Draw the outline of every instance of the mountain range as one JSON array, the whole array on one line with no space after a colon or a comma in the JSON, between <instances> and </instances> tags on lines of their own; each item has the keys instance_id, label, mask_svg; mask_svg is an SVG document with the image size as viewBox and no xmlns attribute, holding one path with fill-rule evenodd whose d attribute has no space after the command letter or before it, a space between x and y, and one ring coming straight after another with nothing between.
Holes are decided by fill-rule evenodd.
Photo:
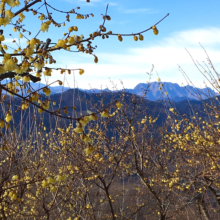
<instances>
[{"instance_id":1,"label":"mountain range","mask_svg":"<svg viewBox=\"0 0 220 220\"><path fill-rule=\"evenodd\" d=\"M175 117L173 113L170 117L181 120L183 114L189 119L198 111L197 120L199 116L202 120L209 120L211 116L207 114L211 111L205 112L204 109L206 104L219 106L218 101L214 98L204 100L203 102L198 100L185 100L174 102L170 102L160 100L156 101L152 101L147 99L143 99L138 95L134 95L129 92L125 92L123 96L122 96L121 92L107 92L105 91L101 93L87 92L77 89L68 89L64 92L51 94L50 98L51 102L56 104L50 106L49 111L55 112L57 109L61 109L61 115L69 117L68 116L76 118L80 116L88 114L87 110L95 112L99 109L108 109L110 103L112 103L116 100L120 100L125 96L124 102L126 102L128 106L132 106L131 100L135 99L138 104L138 108L143 112L137 116L137 120L150 115L154 118L158 117L158 119L154 125L160 127L166 123L169 109L175 107L180 116ZM12 115L16 114L15 121L15 126L19 131L20 127L19 125L21 120L23 121L22 126L23 127L22 136L25 138L27 131L31 131L31 129L35 123L39 124L41 131L43 129L42 122L48 131L51 129L56 130L56 126L65 127L70 123L70 119L58 118L51 115L45 112L41 114L37 113L36 109L31 104L28 110L21 112L18 107L21 106L22 100L19 98L15 98L11 101L11 96L6 96L6 99L0 107L0 118L4 119L4 111L8 111L8 103L11 102L11 106L15 106L15 109L12 108ZM40 99L44 100L48 98L43 93ZM68 105L68 113L64 113L64 107ZM111 128L107 134L110 138L112 134ZM71 120L73 126L76 126L76 121ZM126 107L129 113L131 109L130 107ZM71 107L74 106L75 110Z\"/></svg>"},{"instance_id":2,"label":"mountain range","mask_svg":"<svg viewBox=\"0 0 220 220\"><path fill-rule=\"evenodd\" d=\"M198 95L195 94L201 94L201 99L204 100L208 98L208 96L213 97L218 94L213 90L209 87L200 89L201 88L195 88L192 86L187 85L187 86L182 87L177 84L178 83L164 82L152 82L148 83L140 83L133 88L135 89L125 89L125 91L139 96L143 96L147 99L151 101L163 100L162 96L163 94L164 100L168 101L169 99L175 102L177 102L188 99L191 100L200 100ZM62 93L70 89L69 87L57 86L50 86L51 91L51 95L52 94ZM79 88L80 91L83 91L87 93L92 93L113 92L117 92L120 90L116 91L112 91L108 89L107 88L102 90L94 88L95 89L81 89ZM46 86L45 84L41 83L32 83L31 81L31 87L35 90L37 90ZM168 96L164 94L166 93L164 92L168 92ZM1 81L2 85L6 82ZM163 83L163 87L159 86ZM159 87L161 87L161 90L159 90ZM189 92L186 91L188 90Z\"/></svg>"},{"instance_id":3,"label":"mountain range","mask_svg":"<svg viewBox=\"0 0 220 220\"><path fill-rule=\"evenodd\" d=\"M126 89L124 90L128 92L139 96L145 96L145 98L151 101L163 100L162 99L162 91L163 93L164 100L168 100L167 94L166 96L164 92L168 92L169 99L175 102L178 102L186 99L193 100L200 100L198 94L201 94L201 99L204 100L208 98L208 96L213 97L219 93L213 91L210 87L199 89L201 88L195 88L192 86L187 85L187 86L182 87L177 84L178 83L164 82L152 82L150 83L140 83L133 88L135 89ZM51 90L51 94L61 93L66 91L71 88L60 86L56 86L54 87L50 87ZM80 90L89 93L115 92L119 92L117 91L112 91L106 88L107 89L100 90L102 89L78 89ZM41 88L45 86L46 85L41 83L37 84L31 83L34 89ZM164 84L161 90L159 90L160 84ZM147 93L144 95L145 91ZM188 90L189 92L186 91Z\"/></svg>"}]
</instances>

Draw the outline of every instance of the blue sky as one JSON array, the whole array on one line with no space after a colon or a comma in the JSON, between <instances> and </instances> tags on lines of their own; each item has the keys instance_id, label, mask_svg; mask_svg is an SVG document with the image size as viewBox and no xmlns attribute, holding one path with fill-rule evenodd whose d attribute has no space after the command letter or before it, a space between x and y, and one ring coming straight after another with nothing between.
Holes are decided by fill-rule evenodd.
<instances>
[{"instance_id":1,"label":"blue sky","mask_svg":"<svg viewBox=\"0 0 220 220\"><path fill-rule=\"evenodd\" d=\"M220 0L204 1L195 0L191 1L164 0L156 1L137 0L133 1L129 0L90 0L90 4L83 0L49 0L48 3L54 7L65 11L80 6L78 12L84 14L94 13L93 18L79 20L75 19L75 14L71 18L71 22L66 22L66 26L58 29L51 26L48 33L40 33L39 38L45 38L49 37L55 42L63 37L63 32L67 32L69 26L77 25L79 29L77 35L84 34L85 38L90 33L96 31L103 20L101 14L105 14L106 6L109 2L109 8L108 13L111 17L111 21L106 21L105 27L115 33L129 34L138 32L147 29L156 23L168 13L171 14L157 26L159 33L156 37L151 30L144 33L144 41L135 42L132 37L123 37L123 42L119 42L116 36L111 36L107 39L96 38L93 44L98 46L95 53L99 58L99 62L95 65L93 56L81 53L70 53L66 51L54 53L54 57L57 61L56 65L50 67L84 68L85 72L83 76L79 76L78 71L74 71L76 86L83 89L94 88L105 88L107 85L110 90L113 86L111 80L119 90L121 87L120 79L126 88L133 88L139 83L145 83L150 80L146 72L150 72L153 63L154 69L150 82L157 81L158 74L163 82L171 82L186 85L187 83L178 68L179 64L196 87L205 87L204 80L210 88L211 86L202 74L194 65L186 49L191 53L192 57L204 66L203 61L207 62L206 60L207 56L199 44L200 42L209 55L217 71L219 70L220 52L220 26L219 22L220 18L219 12L220 4ZM28 30L32 30L33 37L40 28L40 22L37 18L24 13L27 17L26 26ZM66 74L65 86L74 87L74 79L73 74L70 75ZM57 79L63 79L64 75L60 75L58 71L54 71L48 82L51 82ZM57 14L51 10L56 21L61 22L65 21L65 14ZM10 38L6 40L10 43Z\"/></svg>"}]
</instances>

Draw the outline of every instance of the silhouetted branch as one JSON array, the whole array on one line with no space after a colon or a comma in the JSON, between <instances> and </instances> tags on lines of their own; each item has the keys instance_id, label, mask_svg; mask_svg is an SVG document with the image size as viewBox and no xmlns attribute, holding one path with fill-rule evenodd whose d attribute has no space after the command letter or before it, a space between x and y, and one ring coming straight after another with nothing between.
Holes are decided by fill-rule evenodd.
<instances>
[{"instance_id":1,"label":"silhouetted branch","mask_svg":"<svg viewBox=\"0 0 220 220\"><path fill-rule=\"evenodd\" d=\"M0 81L1 81L7 78L14 78L17 74L18 73L12 72L8 72L0 75ZM25 73L19 74L19 75L23 77L24 76L29 76L32 82L37 83L35 82L41 81L41 78L37 77L36 77L32 75L27 72L23 72Z\"/></svg>"}]
</instances>

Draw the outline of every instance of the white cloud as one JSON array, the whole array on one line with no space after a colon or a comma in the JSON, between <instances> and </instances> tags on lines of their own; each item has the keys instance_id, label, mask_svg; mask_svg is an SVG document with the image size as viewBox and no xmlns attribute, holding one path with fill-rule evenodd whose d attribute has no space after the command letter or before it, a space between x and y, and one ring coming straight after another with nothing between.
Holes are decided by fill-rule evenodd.
<instances>
[{"instance_id":1,"label":"white cloud","mask_svg":"<svg viewBox=\"0 0 220 220\"><path fill-rule=\"evenodd\" d=\"M95 3L100 2L102 2L102 0L90 0L90 2L86 2L86 0L75 0L77 1L69 0L62 0L72 4L78 4L80 6L95 6Z\"/></svg>"},{"instance_id":2,"label":"white cloud","mask_svg":"<svg viewBox=\"0 0 220 220\"><path fill-rule=\"evenodd\" d=\"M89 4L88 2L85 1L87 0L77 0L85 6L96 6L96 3L102 2L102 0L90 0Z\"/></svg>"},{"instance_id":3,"label":"white cloud","mask_svg":"<svg viewBox=\"0 0 220 220\"><path fill-rule=\"evenodd\" d=\"M135 9L127 9L123 10L124 13L133 14L140 13L144 13L151 14L158 13L158 11L152 9L144 8L139 8Z\"/></svg>"},{"instance_id":4,"label":"white cloud","mask_svg":"<svg viewBox=\"0 0 220 220\"><path fill-rule=\"evenodd\" d=\"M220 30L219 28L211 27L210 28L204 29L197 29L185 31L178 32L174 32L172 36L168 38L165 38L166 43L171 44L174 46L177 46L183 44L194 45L199 43L197 42L201 42L203 44L208 46L218 44L220 43Z\"/></svg>"},{"instance_id":5,"label":"white cloud","mask_svg":"<svg viewBox=\"0 0 220 220\"><path fill-rule=\"evenodd\" d=\"M117 6L118 4L113 2L109 2L109 6Z\"/></svg>"},{"instance_id":6,"label":"white cloud","mask_svg":"<svg viewBox=\"0 0 220 220\"><path fill-rule=\"evenodd\" d=\"M26 43L27 40L24 38L7 38L1 43L5 44L3 43L13 43L13 40L15 40L18 44L20 40L20 43Z\"/></svg>"},{"instance_id":7,"label":"white cloud","mask_svg":"<svg viewBox=\"0 0 220 220\"><path fill-rule=\"evenodd\" d=\"M101 2L103 0L90 0L91 3L96 2ZM86 2L86 0L79 0L82 2Z\"/></svg>"},{"instance_id":8,"label":"white cloud","mask_svg":"<svg viewBox=\"0 0 220 220\"><path fill-rule=\"evenodd\" d=\"M178 64L183 69L190 79L197 87L204 86L203 81L207 82L208 87L210 85L202 74L198 70L191 59L185 48L190 52L194 60L198 60L205 68L205 65L201 62L206 61L207 56L201 47L198 43L199 41L203 45L217 70L218 70L220 62L220 50L218 49L220 45L220 29L214 28L210 28L206 29L200 29L177 32L170 35L170 37L162 39L159 43L153 43L148 46L137 48L130 48L120 54L99 53L100 60L98 64L91 62L80 63L78 66L73 65L71 58L65 57L64 60L68 68L83 68L85 71L85 75L79 76L76 70L76 79L80 88L89 88L88 84L90 83L92 88L100 88L100 85L112 87L109 81L109 77L121 88L119 80L123 81L126 88L134 88L139 83L148 81L148 76L145 72L150 72L153 64L162 81L165 82L171 82L180 84L183 82L185 86L187 84L183 76L178 69ZM158 78L155 71L151 81L156 81ZM73 80L72 76L68 76L68 81L73 84ZM217 76L213 73L215 77Z\"/></svg>"}]
</instances>

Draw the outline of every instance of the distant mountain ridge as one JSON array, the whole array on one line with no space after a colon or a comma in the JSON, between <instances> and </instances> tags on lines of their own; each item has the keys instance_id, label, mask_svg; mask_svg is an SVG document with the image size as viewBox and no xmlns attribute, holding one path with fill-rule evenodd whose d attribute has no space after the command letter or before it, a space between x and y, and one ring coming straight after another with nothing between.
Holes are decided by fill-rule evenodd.
<instances>
[{"instance_id":1,"label":"distant mountain ridge","mask_svg":"<svg viewBox=\"0 0 220 220\"><path fill-rule=\"evenodd\" d=\"M195 94L193 93L200 94L204 94L200 96L202 99L206 99L210 92L210 96L212 97L219 94L213 91L210 87L201 89L199 88L195 88L191 86L188 85L183 87L179 86L177 83L165 82L159 82L161 83L156 82L152 82L152 83L146 84L148 83L141 83L136 86L133 90L129 88L128 92L141 96L143 95L144 90L148 90L145 97L149 100L153 101L160 100L162 99L162 95L161 92L163 92L164 99L167 100L167 95L165 95L165 92L168 92L169 99L175 101L181 101L187 99L187 98L191 100L199 100L199 99L189 93ZM164 84L161 90L159 90L160 84ZM189 89L190 93L186 91ZM149 84L151 84L150 85L149 89L148 86Z\"/></svg>"},{"instance_id":2,"label":"distant mountain ridge","mask_svg":"<svg viewBox=\"0 0 220 220\"><path fill-rule=\"evenodd\" d=\"M192 95L198 94L201 94L201 97L203 100L208 98L209 94L212 97L219 94L213 90L209 87L200 89L201 88L195 88L192 86L187 85L187 86L182 87L177 84L178 83L164 82L152 82L150 83L140 83L133 88L135 89L125 89L127 92L132 93L139 96L143 96L143 95L146 90L146 94L145 96L147 100L153 101L162 100L162 96L161 92L163 92L163 96L165 100L169 100L168 99L167 95L165 95L165 91L168 92L169 99L175 102L178 102L184 100L188 98L190 100L198 100L200 99ZM81 89L79 90L89 93L94 93L111 92L115 92L117 91L112 91L106 88L107 89L100 90L102 89L84 89L86 90ZM60 86L56 86L58 87L50 87L52 94L59 93L60 93L61 89ZM70 88L64 87L63 88L63 92L69 89ZM161 90L159 90L160 84L164 84ZM191 92L187 92L187 91L187 90Z\"/></svg>"},{"instance_id":3,"label":"distant mountain ridge","mask_svg":"<svg viewBox=\"0 0 220 220\"><path fill-rule=\"evenodd\" d=\"M179 86L177 83L165 82L152 82L148 83L140 83L133 88L135 89L125 89L127 92L132 93L139 96L143 96L144 93L146 93L145 98L151 101L163 100L161 92L162 93L163 91L163 94L164 100L168 100L167 94L166 96L164 91L168 92L169 99L175 102L177 102L188 99L191 100L198 100L200 99L190 94L187 90L191 92L191 94L193 89L193 95L194 93L199 94L201 94L201 99L203 100L208 98L209 94L212 97L219 94L213 91L210 87L201 89L199 88L192 88L194 87L188 85L183 87ZM55 94L64 92L71 88L60 86L53 86L55 87L50 86L51 92L51 94ZM107 88L102 90L94 88L95 89L82 89L78 89L87 93L92 93L113 92L118 92L116 91L112 91ZM46 86L45 84L41 83L31 83L32 89L37 90ZM163 84L163 88L162 86L160 91L159 88L161 84Z\"/></svg>"}]
</instances>

